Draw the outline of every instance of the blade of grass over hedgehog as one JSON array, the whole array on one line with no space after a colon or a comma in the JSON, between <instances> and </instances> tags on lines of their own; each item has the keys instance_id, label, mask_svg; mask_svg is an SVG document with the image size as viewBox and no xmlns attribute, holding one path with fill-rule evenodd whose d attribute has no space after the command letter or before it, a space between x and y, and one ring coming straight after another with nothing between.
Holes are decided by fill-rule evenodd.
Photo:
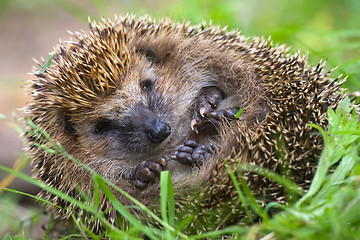
<instances>
[{"instance_id":1,"label":"blade of grass over hedgehog","mask_svg":"<svg viewBox=\"0 0 360 240\"><path fill-rule=\"evenodd\" d=\"M235 115L234 117L237 119L239 119L240 116L244 110L245 109L241 108L239 106L237 107L239 110Z\"/></svg>"},{"instance_id":2,"label":"blade of grass over hedgehog","mask_svg":"<svg viewBox=\"0 0 360 240\"><path fill-rule=\"evenodd\" d=\"M71 213L71 217L75 223L80 232L80 234L71 234L67 236L66 237L66 238L70 238L75 235L75 236L80 237L81 237L87 240L89 239L86 235L84 230L85 230L87 229L83 227L85 226L83 225L81 220L77 220L73 213ZM98 239L97 240L100 238L95 237L94 239Z\"/></svg>"},{"instance_id":3,"label":"blade of grass over hedgehog","mask_svg":"<svg viewBox=\"0 0 360 240\"><path fill-rule=\"evenodd\" d=\"M297 185L289 179L267 169L256 166L250 164L242 163L238 164L237 171L239 178L240 184L238 181L230 167L226 161L227 167L230 175L242 204L249 219L253 219L252 215L250 212L249 205L251 210L257 214L264 221L268 221L270 217L267 213L268 209L275 206L280 209L284 209L284 206L278 203L272 202L270 203L263 209L256 200L256 197L252 193L246 182L242 177L244 171L248 171L256 173L266 177L271 180L275 182L280 183L287 191L287 195L291 194L292 195L300 196L304 194L304 192L301 187Z\"/></svg>"},{"instance_id":4,"label":"blade of grass over hedgehog","mask_svg":"<svg viewBox=\"0 0 360 240\"><path fill-rule=\"evenodd\" d=\"M243 193L240 188L240 186L232 170L227 161L226 162L226 166L229 172L231 179L233 182L240 200L241 200L242 204L245 209L245 211L248 217L252 222L253 220L253 218L250 212L249 207L248 205L251 205L254 210L258 209L258 207L253 207L256 206L256 202L252 202L251 204L248 204L247 199L245 197Z\"/></svg>"},{"instance_id":5,"label":"blade of grass over hedgehog","mask_svg":"<svg viewBox=\"0 0 360 240\"><path fill-rule=\"evenodd\" d=\"M173 186L171 178L171 175L169 171L163 171L162 173L161 171L160 181L161 191L160 195L161 205L161 212L163 221L167 223L171 226L174 227L175 223L175 208L174 193ZM165 234L167 239L174 236L168 229L165 229Z\"/></svg>"},{"instance_id":6,"label":"blade of grass over hedgehog","mask_svg":"<svg viewBox=\"0 0 360 240\"><path fill-rule=\"evenodd\" d=\"M256 166L249 164L241 163L243 164L239 164L238 168L244 171L249 171L257 173L262 175L274 181L279 183L285 187L290 191L296 194L300 195L304 194L304 193L303 189L290 180L274 172L262 167Z\"/></svg>"},{"instance_id":7,"label":"blade of grass over hedgehog","mask_svg":"<svg viewBox=\"0 0 360 240\"><path fill-rule=\"evenodd\" d=\"M40 74L41 74L45 72L47 68L49 68L51 65L52 61L56 55L55 53L51 53L53 54L49 54L46 59L43 65L40 66L41 68L39 72L37 73Z\"/></svg>"},{"instance_id":8,"label":"blade of grass over hedgehog","mask_svg":"<svg viewBox=\"0 0 360 240\"><path fill-rule=\"evenodd\" d=\"M31 159L30 158L27 154L23 153L16 159L16 160L13 164L12 169L19 171L21 171L27 166ZM17 115L13 112L13 121L11 121L4 115L0 114L0 120L5 120L7 124L11 125L14 130L21 136L23 136L24 132L22 128L20 126ZM0 182L0 194L2 190L3 189L4 189L11 184L15 177L15 176L11 174L3 178ZM23 138L21 138L21 139L22 146L26 146Z\"/></svg>"},{"instance_id":9,"label":"blade of grass over hedgehog","mask_svg":"<svg viewBox=\"0 0 360 240\"><path fill-rule=\"evenodd\" d=\"M100 175L94 175L94 182L99 185L102 190L115 209L120 213L132 224L137 228L142 230L143 233L147 235L150 239L159 239L155 236L154 232L154 228L152 231L149 227L146 227L128 211L126 209L124 205L120 203L108 187L107 185L103 179Z\"/></svg>"},{"instance_id":10,"label":"blade of grass over hedgehog","mask_svg":"<svg viewBox=\"0 0 360 240\"><path fill-rule=\"evenodd\" d=\"M56 205L44 199L38 197L31 194L30 194L23 192L12 189L6 188L2 188L2 190L19 194L32 198L33 198L38 201L51 205L57 208L61 208L61 206ZM0 166L1 168L1 164Z\"/></svg>"},{"instance_id":11,"label":"blade of grass over hedgehog","mask_svg":"<svg viewBox=\"0 0 360 240\"><path fill-rule=\"evenodd\" d=\"M233 225L221 230L212 231L197 235L191 236L191 239L219 239L218 237L231 235L238 234L245 235L248 231L248 229L249 228L238 225ZM236 239L238 239L237 237Z\"/></svg>"}]
</instances>

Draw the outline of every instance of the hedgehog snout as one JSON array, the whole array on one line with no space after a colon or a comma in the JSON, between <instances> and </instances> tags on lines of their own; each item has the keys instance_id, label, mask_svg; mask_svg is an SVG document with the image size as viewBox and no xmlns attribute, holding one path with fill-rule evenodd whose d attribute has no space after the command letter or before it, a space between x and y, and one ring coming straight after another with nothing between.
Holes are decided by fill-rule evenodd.
<instances>
[{"instance_id":1,"label":"hedgehog snout","mask_svg":"<svg viewBox=\"0 0 360 240\"><path fill-rule=\"evenodd\" d=\"M145 122L145 131L149 140L155 143L160 143L164 141L170 134L171 132L171 128L169 124L163 121L158 118L149 117Z\"/></svg>"}]
</instances>

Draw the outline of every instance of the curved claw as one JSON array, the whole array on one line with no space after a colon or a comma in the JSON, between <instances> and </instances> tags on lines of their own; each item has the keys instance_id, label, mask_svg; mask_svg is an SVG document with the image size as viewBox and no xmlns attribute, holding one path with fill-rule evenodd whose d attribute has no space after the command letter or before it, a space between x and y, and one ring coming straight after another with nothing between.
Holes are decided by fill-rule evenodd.
<instances>
[{"instance_id":1,"label":"curved claw","mask_svg":"<svg viewBox=\"0 0 360 240\"><path fill-rule=\"evenodd\" d=\"M207 109L204 107L200 108L199 111L200 115L204 118L206 114L210 113L209 112L208 109Z\"/></svg>"},{"instance_id":2,"label":"curved claw","mask_svg":"<svg viewBox=\"0 0 360 240\"><path fill-rule=\"evenodd\" d=\"M208 117L210 121L213 120L220 121L224 118L231 120L237 119L236 116L236 115L239 111L239 108L237 107L233 107L235 108L226 108L219 111L215 111L208 114Z\"/></svg>"},{"instance_id":3,"label":"curved claw","mask_svg":"<svg viewBox=\"0 0 360 240\"><path fill-rule=\"evenodd\" d=\"M133 185L138 189L142 190L146 188L148 185L149 184L145 182L137 179L133 181Z\"/></svg>"},{"instance_id":4,"label":"curved claw","mask_svg":"<svg viewBox=\"0 0 360 240\"><path fill-rule=\"evenodd\" d=\"M159 158L161 159L156 160L156 163L160 164L163 169L165 169L167 166L167 160L163 157Z\"/></svg>"},{"instance_id":5,"label":"curved claw","mask_svg":"<svg viewBox=\"0 0 360 240\"><path fill-rule=\"evenodd\" d=\"M197 133L198 135L199 132L198 131L197 124L198 126L198 121L196 119L192 119L191 124L191 129Z\"/></svg>"},{"instance_id":6,"label":"curved claw","mask_svg":"<svg viewBox=\"0 0 360 240\"><path fill-rule=\"evenodd\" d=\"M203 127L205 124L209 122L208 119L208 114L211 112L215 111L220 101L224 98L224 94L218 87L214 86L210 86L208 87L204 87L201 92L197 99L197 100L194 106L194 114L193 119L191 122L191 129L197 133L199 132L199 128Z\"/></svg>"}]
</instances>

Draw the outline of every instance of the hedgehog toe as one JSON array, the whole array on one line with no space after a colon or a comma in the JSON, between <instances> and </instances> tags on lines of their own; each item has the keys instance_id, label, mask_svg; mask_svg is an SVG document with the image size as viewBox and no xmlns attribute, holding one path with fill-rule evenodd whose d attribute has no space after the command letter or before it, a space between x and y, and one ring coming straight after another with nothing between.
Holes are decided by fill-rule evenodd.
<instances>
[{"instance_id":1,"label":"hedgehog toe","mask_svg":"<svg viewBox=\"0 0 360 240\"><path fill-rule=\"evenodd\" d=\"M209 160L213 153L213 151L209 148L196 142L191 140L184 141L184 145L179 148L176 154L176 156L175 160L185 165L194 166L192 165L200 166L202 165Z\"/></svg>"}]
</instances>

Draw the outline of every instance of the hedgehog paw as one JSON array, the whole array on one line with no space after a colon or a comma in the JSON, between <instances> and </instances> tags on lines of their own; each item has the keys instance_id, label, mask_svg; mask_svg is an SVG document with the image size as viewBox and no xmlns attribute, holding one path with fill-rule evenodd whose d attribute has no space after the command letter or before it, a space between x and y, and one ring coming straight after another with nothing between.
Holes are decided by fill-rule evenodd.
<instances>
[{"instance_id":1,"label":"hedgehog paw","mask_svg":"<svg viewBox=\"0 0 360 240\"><path fill-rule=\"evenodd\" d=\"M238 112L242 110L241 109L240 107L235 107L231 108L227 108L217 111L211 111L213 112L206 113L202 119L196 117L192 120L191 125L192 130L198 133L198 129L202 129L206 123L210 123L214 126L216 127L217 126L225 119L229 120L233 120L238 119Z\"/></svg>"},{"instance_id":2,"label":"hedgehog paw","mask_svg":"<svg viewBox=\"0 0 360 240\"><path fill-rule=\"evenodd\" d=\"M150 160L144 161L136 168L135 172L132 177L132 180L135 187L142 190L146 188L149 184L158 180L160 176L160 172L164 170L165 169L167 164L165 159L164 158L160 158L160 159L154 161Z\"/></svg>"},{"instance_id":3,"label":"hedgehog paw","mask_svg":"<svg viewBox=\"0 0 360 240\"><path fill-rule=\"evenodd\" d=\"M199 97L197 103L195 104L194 115L193 120L192 118L191 126L192 130L198 133L198 129L201 128L208 122L207 117L208 114L215 111L220 101L224 98L224 94L216 87L208 87L204 89L202 93Z\"/></svg>"},{"instance_id":4,"label":"hedgehog paw","mask_svg":"<svg viewBox=\"0 0 360 240\"><path fill-rule=\"evenodd\" d=\"M242 110L238 105L237 107L227 108L217 111L211 112L207 114L207 120L211 122L212 124L216 126L220 124L222 120L226 119L230 120L234 120L239 118L238 113L240 112L241 115Z\"/></svg>"},{"instance_id":5,"label":"hedgehog paw","mask_svg":"<svg viewBox=\"0 0 360 240\"><path fill-rule=\"evenodd\" d=\"M204 164L204 163L208 161L214 152L214 150L207 147L196 142L191 140L184 141L184 145L179 148L175 154L175 160L181 163L182 164L191 166L195 165L199 166Z\"/></svg>"}]
</instances>

